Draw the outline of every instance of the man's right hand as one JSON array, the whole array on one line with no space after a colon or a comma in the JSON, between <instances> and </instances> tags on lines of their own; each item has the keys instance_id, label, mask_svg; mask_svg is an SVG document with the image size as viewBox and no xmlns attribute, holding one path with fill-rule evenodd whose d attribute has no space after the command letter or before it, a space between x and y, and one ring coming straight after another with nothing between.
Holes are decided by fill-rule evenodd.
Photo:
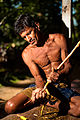
<instances>
[{"instance_id":1,"label":"man's right hand","mask_svg":"<svg viewBox=\"0 0 80 120\"><path fill-rule=\"evenodd\" d=\"M49 79L54 82L56 82L57 81L59 77L59 73L57 72L51 72L49 76Z\"/></svg>"},{"instance_id":2,"label":"man's right hand","mask_svg":"<svg viewBox=\"0 0 80 120\"><path fill-rule=\"evenodd\" d=\"M36 102L34 101L37 100L40 98L44 98L46 96L46 92L47 91L43 90L43 88L36 88L32 93L32 97L31 98L32 102Z\"/></svg>"}]
</instances>

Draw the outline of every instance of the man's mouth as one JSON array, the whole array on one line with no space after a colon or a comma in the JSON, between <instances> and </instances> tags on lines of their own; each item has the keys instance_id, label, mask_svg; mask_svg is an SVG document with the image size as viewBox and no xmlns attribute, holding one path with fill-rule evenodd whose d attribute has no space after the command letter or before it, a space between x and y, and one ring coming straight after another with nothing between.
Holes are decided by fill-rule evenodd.
<instances>
[{"instance_id":1,"label":"man's mouth","mask_svg":"<svg viewBox=\"0 0 80 120\"><path fill-rule=\"evenodd\" d=\"M32 44L36 43L35 42L35 37L34 39L30 39L29 43Z\"/></svg>"}]
</instances>

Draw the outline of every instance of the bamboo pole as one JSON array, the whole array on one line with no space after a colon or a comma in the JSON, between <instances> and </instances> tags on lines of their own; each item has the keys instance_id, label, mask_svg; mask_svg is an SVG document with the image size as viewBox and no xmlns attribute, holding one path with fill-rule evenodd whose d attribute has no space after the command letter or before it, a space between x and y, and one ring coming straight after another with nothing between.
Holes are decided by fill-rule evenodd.
<instances>
[{"instance_id":1,"label":"bamboo pole","mask_svg":"<svg viewBox=\"0 0 80 120\"><path fill-rule=\"evenodd\" d=\"M58 71L64 63L68 60L75 50L79 47L80 43L80 40L69 54L64 60L57 68ZM46 89L48 84L52 82L51 81L49 77L47 81L47 82L44 87L43 90L45 90ZM49 94L49 93L48 92L48 94Z\"/></svg>"},{"instance_id":2,"label":"bamboo pole","mask_svg":"<svg viewBox=\"0 0 80 120\"><path fill-rule=\"evenodd\" d=\"M79 41L70 53L64 60L57 68L57 70L59 70L63 64L67 61L76 49L78 46L79 48L80 42L80 41Z\"/></svg>"}]
</instances>

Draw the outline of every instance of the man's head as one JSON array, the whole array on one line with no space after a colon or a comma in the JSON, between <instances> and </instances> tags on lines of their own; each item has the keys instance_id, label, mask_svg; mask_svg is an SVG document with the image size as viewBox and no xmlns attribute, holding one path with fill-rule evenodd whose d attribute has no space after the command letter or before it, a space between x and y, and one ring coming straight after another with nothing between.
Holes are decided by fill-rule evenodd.
<instances>
[{"instance_id":1,"label":"man's head","mask_svg":"<svg viewBox=\"0 0 80 120\"><path fill-rule=\"evenodd\" d=\"M16 20L15 25L15 31L23 38L31 44L37 44L38 39L39 25L40 24L37 24L33 18L27 13L25 14L20 15L18 19Z\"/></svg>"}]
</instances>

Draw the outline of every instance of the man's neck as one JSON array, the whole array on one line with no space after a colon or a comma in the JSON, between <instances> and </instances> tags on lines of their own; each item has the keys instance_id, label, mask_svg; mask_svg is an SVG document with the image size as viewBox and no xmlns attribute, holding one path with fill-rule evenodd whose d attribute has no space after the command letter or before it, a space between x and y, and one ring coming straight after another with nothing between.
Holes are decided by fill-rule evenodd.
<instances>
[{"instance_id":1,"label":"man's neck","mask_svg":"<svg viewBox=\"0 0 80 120\"><path fill-rule=\"evenodd\" d=\"M45 46L44 45L47 39L46 35L45 37L40 31L39 36L39 40L37 44L37 47Z\"/></svg>"}]
</instances>

